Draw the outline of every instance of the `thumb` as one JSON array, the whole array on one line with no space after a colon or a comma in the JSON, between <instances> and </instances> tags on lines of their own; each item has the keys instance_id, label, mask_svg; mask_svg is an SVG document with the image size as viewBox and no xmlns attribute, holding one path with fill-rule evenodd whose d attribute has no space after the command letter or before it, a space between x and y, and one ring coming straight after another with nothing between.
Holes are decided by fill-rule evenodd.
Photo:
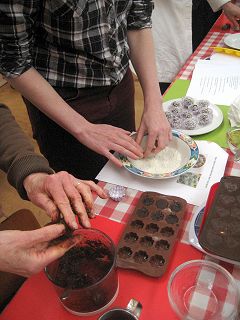
<instances>
[{"instance_id":1,"label":"thumb","mask_svg":"<svg viewBox=\"0 0 240 320\"><path fill-rule=\"evenodd\" d=\"M44 253L45 257L45 261L47 265L48 264L64 255L67 251L76 245L83 240L84 237L82 235L78 234L77 234L75 235L74 235L69 238L58 244L48 248Z\"/></svg>"},{"instance_id":2,"label":"thumb","mask_svg":"<svg viewBox=\"0 0 240 320\"><path fill-rule=\"evenodd\" d=\"M62 224L52 224L36 230L28 231L28 241L30 246L33 246L39 243L48 242L64 234L65 230L65 226Z\"/></svg>"}]
</instances>

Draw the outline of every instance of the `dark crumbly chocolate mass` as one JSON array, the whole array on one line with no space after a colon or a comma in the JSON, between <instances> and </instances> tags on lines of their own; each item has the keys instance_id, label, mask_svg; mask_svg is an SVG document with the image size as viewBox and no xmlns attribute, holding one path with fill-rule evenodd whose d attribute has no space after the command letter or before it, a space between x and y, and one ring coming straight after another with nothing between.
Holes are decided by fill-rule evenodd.
<instances>
[{"instance_id":1,"label":"dark crumbly chocolate mass","mask_svg":"<svg viewBox=\"0 0 240 320\"><path fill-rule=\"evenodd\" d=\"M69 250L60 260L55 279L54 280L58 285L64 288L78 289L87 287L92 285L100 280L105 277L111 268L113 261L113 257L107 247L99 241L87 241L85 246L77 246Z\"/></svg>"}]
</instances>

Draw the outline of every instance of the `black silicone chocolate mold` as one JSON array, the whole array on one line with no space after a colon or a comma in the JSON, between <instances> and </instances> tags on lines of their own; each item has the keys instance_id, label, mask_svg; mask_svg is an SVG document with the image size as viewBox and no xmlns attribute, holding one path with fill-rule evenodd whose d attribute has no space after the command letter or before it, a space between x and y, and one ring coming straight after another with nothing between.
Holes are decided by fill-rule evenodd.
<instances>
[{"instance_id":1,"label":"black silicone chocolate mold","mask_svg":"<svg viewBox=\"0 0 240 320\"><path fill-rule=\"evenodd\" d=\"M240 188L240 177L230 176L224 176L221 180L209 211L199 237L199 242L203 248L210 252L222 257L235 261L240 261L240 200L239 196Z\"/></svg>"}]
</instances>

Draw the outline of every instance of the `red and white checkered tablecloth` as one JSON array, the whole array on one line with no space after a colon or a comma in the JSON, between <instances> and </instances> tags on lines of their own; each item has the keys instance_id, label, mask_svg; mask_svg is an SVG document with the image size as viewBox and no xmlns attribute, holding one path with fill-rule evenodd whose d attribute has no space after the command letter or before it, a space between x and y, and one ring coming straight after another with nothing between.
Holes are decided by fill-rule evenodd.
<instances>
[{"instance_id":1,"label":"red and white checkered tablecloth","mask_svg":"<svg viewBox=\"0 0 240 320\"><path fill-rule=\"evenodd\" d=\"M142 193L143 192L134 189L126 188L126 195L122 201L118 202L114 201L110 198L106 199L102 199L95 194L93 194L95 203L95 212L96 214L124 224L127 224L131 214L132 214L137 203ZM195 213L198 207L190 204L187 204L186 210L184 216L181 228L178 235L178 240L184 243L188 243L188 234L190 221L193 213ZM236 164L233 160L233 155L230 150L225 149L229 155L224 175L240 176L240 162ZM115 185L100 181L102 182L97 183L108 193L109 189ZM202 201L207 200L206 198Z\"/></svg>"},{"instance_id":2,"label":"red and white checkered tablecloth","mask_svg":"<svg viewBox=\"0 0 240 320\"><path fill-rule=\"evenodd\" d=\"M94 193L95 209L96 214L124 224L127 224L131 214L132 214L137 203L142 193L142 192L133 189L127 188L126 191L126 195L121 202L116 202L111 199L102 199L100 198ZM177 240L183 243L190 245L188 240L190 223L193 215L198 209L198 207L193 205L187 204L181 227L177 236ZM236 164L233 160L233 155L230 150L225 149L229 155L224 175L240 176L240 162ZM222 262L210 257L211 256L205 256L206 259L214 261L225 267L233 276L237 282L240 290L240 267ZM103 182L99 182L99 185L105 190L106 194L113 185L108 183Z\"/></svg>"},{"instance_id":3,"label":"red and white checkered tablecloth","mask_svg":"<svg viewBox=\"0 0 240 320\"><path fill-rule=\"evenodd\" d=\"M212 28L204 39L199 46L191 56L177 76L176 79L191 80L193 70L198 59L204 59L210 57L214 51L215 50L210 47L227 47L224 43L224 38L231 34L236 32L231 28L230 30L224 31L220 28L230 21L224 16L226 15L222 14ZM236 1L237 4L240 5L240 1Z\"/></svg>"}]
</instances>

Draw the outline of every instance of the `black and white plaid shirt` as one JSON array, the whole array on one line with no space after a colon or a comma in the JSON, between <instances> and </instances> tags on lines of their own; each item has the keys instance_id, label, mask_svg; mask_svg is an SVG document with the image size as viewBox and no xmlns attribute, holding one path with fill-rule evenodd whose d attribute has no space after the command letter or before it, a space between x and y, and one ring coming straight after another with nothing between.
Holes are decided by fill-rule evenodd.
<instances>
[{"instance_id":1,"label":"black and white plaid shirt","mask_svg":"<svg viewBox=\"0 0 240 320\"><path fill-rule=\"evenodd\" d=\"M127 43L126 32L131 29L138 29L151 27L151 16L153 5L152 0L19 0L0 0L0 71L4 76L13 78L18 76L34 66L43 77L53 86L83 87L109 85L115 85L121 81L127 69L129 61L129 48Z\"/></svg>"}]
</instances>

